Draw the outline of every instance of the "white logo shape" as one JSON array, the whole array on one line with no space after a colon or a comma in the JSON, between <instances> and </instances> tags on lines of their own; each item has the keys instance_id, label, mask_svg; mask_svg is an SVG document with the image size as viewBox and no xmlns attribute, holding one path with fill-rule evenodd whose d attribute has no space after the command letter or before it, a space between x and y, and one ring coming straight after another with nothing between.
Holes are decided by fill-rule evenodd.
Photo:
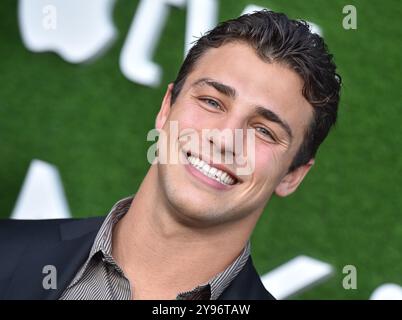
<instances>
[{"instance_id":1,"label":"white logo shape","mask_svg":"<svg viewBox=\"0 0 402 320\"><path fill-rule=\"evenodd\" d=\"M35 52L52 51L58 53L62 58L71 63L82 63L102 53L112 42L115 38L117 33L112 20L112 11L115 0L20 0L18 11L20 28L23 41L25 46L30 50Z\"/></svg>"},{"instance_id":2,"label":"white logo shape","mask_svg":"<svg viewBox=\"0 0 402 320\"><path fill-rule=\"evenodd\" d=\"M14 209L11 218L18 219L46 219L67 218L71 217L60 177L56 167L43 161L34 159L32 160Z\"/></svg>"},{"instance_id":3,"label":"white logo shape","mask_svg":"<svg viewBox=\"0 0 402 320\"><path fill-rule=\"evenodd\" d=\"M402 300L402 287L396 284L392 283L388 283L381 285L375 289L370 298L372 300Z\"/></svg>"},{"instance_id":4,"label":"white logo shape","mask_svg":"<svg viewBox=\"0 0 402 320\"><path fill-rule=\"evenodd\" d=\"M322 282L329 278L334 273L334 269L330 264L308 256L301 255L294 258L266 274L261 277L261 279L265 287L276 299L281 300L286 299L296 294L304 291L312 286Z\"/></svg>"}]
</instances>

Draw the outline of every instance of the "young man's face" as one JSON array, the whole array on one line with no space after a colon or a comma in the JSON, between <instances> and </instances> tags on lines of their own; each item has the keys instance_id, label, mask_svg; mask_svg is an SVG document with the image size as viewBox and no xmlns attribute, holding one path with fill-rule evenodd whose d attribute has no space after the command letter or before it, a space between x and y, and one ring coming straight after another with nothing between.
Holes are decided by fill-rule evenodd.
<instances>
[{"instance_id":1,"label":"young man's face","mask_svg":"<svg viewBox=\"0 0 402 320\"><path fill-rule=\"evenodd\" d=\"M169 86L156 121L156 127L166 132L168 137L168 149L159 149L159 155L168 159L167 152L179 156L179 163L157 164L160 190L171 207L183 220L198 226L211 226L240 220L250 215L259 216L274 191L281 196L286 196L295 190L311 166L312 162L288 174L288 169L303 140L305 131L312 118L313 110L302 94L303 81L294 71L283 65L265 62L258 57L253 49L244 43L229 43L218 48L208 49L197 62L192 72L188 75L183 87L174 104L170 107L171 85ZM208 176L189 162L188 156L191 152L192 159L199 158L214 166L214 157L219 154L222 160L221 171L231 173L236 183L227 179L223 182ZM235 138L235 130L243 129L243 149L240 156L236 143L226 138L215 136L211 138L204 134L206 129L230 130ZM236 175L241 167L236 162L229 164L224 160L232 157L235 161L239 157L246 161L254 169L248 174ZM250 150L251 143L247 139L247 129L254 129L254 144ZM194 139L194 131L199 138L198 149L187 141ZM170 130L172 121L178 125L178 137L173 134ZM187 137L190 131L193 138Z\"/></svg>"}]
</instances>

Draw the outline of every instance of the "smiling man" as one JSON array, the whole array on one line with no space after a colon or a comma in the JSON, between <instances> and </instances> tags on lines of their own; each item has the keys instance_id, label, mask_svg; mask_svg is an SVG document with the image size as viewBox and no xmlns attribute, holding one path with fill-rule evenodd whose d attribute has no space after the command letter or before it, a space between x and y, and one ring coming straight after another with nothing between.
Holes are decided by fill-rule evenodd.
<instances>
[{"instance_id":1,"label":"smiling man","mask_svg":"<svg viewBox=\"0 0 402 320\"><path fill-rule=\"evenodd\" d=\"M157 161L152 164L135 196L121 199L105 218L32 222L6 221L1 222L1 246L13 246L13 253L5 248L7 263L1 266L0 293L2 298L117 299L273 299L262 284L251 260L249 239L266 205L273 194L283 197L294 192L313 165L316 152L336 120L340 88L340 77L323 41L318 35L311 33L306 23L288 19L285 15L266 11L259 11L221 24L199 39L189 52L174 83L169 84L156 119L156 129L163 133L163 138L159 140ZM57 271L57 287L48 289L44 284L43 267L53 265ZM195 138L196 143L187 143L190 135ZM240 163L251 169L242 172ZM172 132L172 124L177 126L177 134ZM213 130L215 134L202 134L206 130Z\"/></svg>"}]
</instances>

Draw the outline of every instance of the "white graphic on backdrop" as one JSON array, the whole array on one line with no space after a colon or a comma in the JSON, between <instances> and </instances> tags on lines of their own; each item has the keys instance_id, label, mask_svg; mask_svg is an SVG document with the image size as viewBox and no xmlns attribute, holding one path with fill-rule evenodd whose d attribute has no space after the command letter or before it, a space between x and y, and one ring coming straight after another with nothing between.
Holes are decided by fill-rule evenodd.
<instances>
[{"instance_id":1,"label":"white graphic on backdrop","mask_svg":"<svg viewBox=\"0 0 402 320\"><path fill-rule=\"evenodd\" d=\"M218 4L217 0L188 0L186 18L185 40L184 57L190 49L194 41L206 32L211 29L215 27L218 21Z\"/></svg>"},{"instance_id":2,"label":"white graphic on backdrop","mask_svg":"<svg viewBox=\"0 0 402 320\"><path fill-rule=\"evenodd\" d=\"M152 61L155 48L160 38L161 34L169 13L169 5L183 7L187 0L141 0L137 9L122 49L120 56L120 68L123 74L129 79L134 82L149 86L158 86L160 82L162 72L160 66Z\"/></svg>"},{"instance_id":3,"label":"white graphic on backdrop","mask_svg":"<svg viewBox=\"0 0 402 320\"><path fill-rule=\"evenodd\" d=\"M116 30L112 20L112 12L115 0L27 0L20 0L18 11L20 30L24 45L30 50L35 52L52 51L57 53L65 60L71 63L82 63L99 55L110 45L115 38L116 34Z\"/></svg>"},{"instance_id":4,"label":"white graphic on backdrop","mask_svg":"<svg viewBox=\"0 0 402 320\"><path fill-rule=\"evenodd\" d=\"M112 14L115 0L71 0L67 1L59 0L19 0L19 24L24 44L28 49L36 52L53 51L57 53L65 60L72 63L81 63L97 57L107 49L115 38L116 31L112 21ZM162 68L152 59L169 15L170 6L182 8L187 7L187 13L185 26L184 55L188 52L194 41L207 31L215 26L218 20L218 0L141 0L138 5L121 51L119 59L120 70L128 80L144 85L154 87L159 86L162 76ZM256 5L247 5L242 13L248 13L264 8ZM318 25L309 21L312 31L322 35L322 31Z\"/></svg>"},{"instance_id":5,"label":"white graphic on backdrop","mask_svg":"<svg viewBox=\"0 0 402 320\"><path fill-rule=\"evenodd\" d=\"M268 291L277 299L285 299L303 291L310 287L326 280L332 275L334 271L333 267L329 264L310 257L301 255L294 258L271 271L260 278Z\"/></svg>"},{"instance_id":6,"label":"white graphic on backdrop","mask_svg":"<svg viewBox=\"0 0 402 320\"><path fill-rule=\"evenodd\" d=\"M376 288L372 294L370 298L372 300L402 300L402 287L396 284L390 283L386 283L388 284L383 284Z\"/></svg>"},{"instance_id":7,"label":"white graphic on backdrop","mask_svg":"<svg viewBox=\"0 0 402 320\"><path fill-rule=\"evenodd\" d=\"M254 12L255 11L259 11L263 9L271 10L269 8L265 7L258 6L253 4L249 5L247 5L241 14L245 14ZM316 24L312 22L306 20L306 21L310 27L311 32L314 33L319 34L317 35L323 36L323 32L321 28Z\"/></svg>"},{"instance_id":8,"label":"white graphic on backdrop","mask_svg":"<svg viewBox=\"0 0 402 320\"><path fill-rule=\"evenodd\" d=\"M71 217L65 195L61 179L58 171L56 167L43 161L34 159L32 160L30 165L11 217L15 219L50 219L67 218Z\"/></svg>"}]
</instances>

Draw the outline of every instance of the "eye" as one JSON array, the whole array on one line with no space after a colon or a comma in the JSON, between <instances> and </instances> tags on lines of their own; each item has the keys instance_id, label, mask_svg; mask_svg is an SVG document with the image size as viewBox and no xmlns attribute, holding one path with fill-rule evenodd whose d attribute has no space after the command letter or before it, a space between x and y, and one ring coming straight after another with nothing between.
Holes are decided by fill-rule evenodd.
<instances>
[{"instance_id":1,"label":"eye","mask_svg":"<svg viewBox=\"0 0 402 320\"><path fill-rule=\"evenodd\" d=\"M275 141L276 141L275 136L267 129L263 127L258 127L257 126L256 131L260 132L264 135Z\"/></svg>"},{"instance_id":2,"label":"eye","mask_svg":"<svg viewBox=\"0 0 402 320\"><path fill-rule=\"evenodd\" d=\"M222 108L218 102L213 99L207 98L201 98L200 100L204 102L209 106L216 109L222 109Z\"/></svg>"}]
</instances>

